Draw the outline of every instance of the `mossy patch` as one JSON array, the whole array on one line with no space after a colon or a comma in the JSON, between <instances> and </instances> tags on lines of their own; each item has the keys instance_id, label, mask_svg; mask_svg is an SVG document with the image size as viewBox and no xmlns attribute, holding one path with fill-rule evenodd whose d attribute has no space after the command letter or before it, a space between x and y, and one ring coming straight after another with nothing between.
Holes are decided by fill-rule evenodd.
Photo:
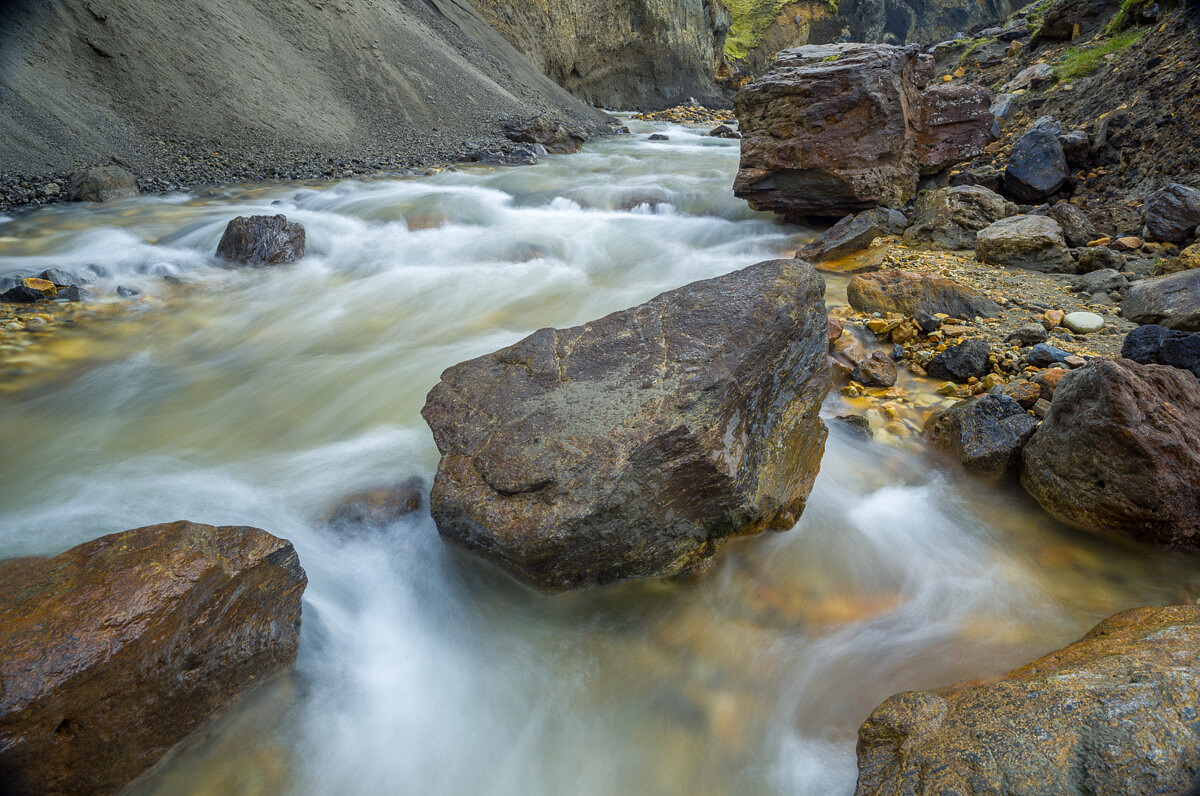
<instances>
[{"instance_id":1,"label":"mossy patch","mask_svg":"<svg viewBox=\"0 0 1200 796\"><path fill-rule=\"evenodd\" d=\"M1130 11L1141 5L1145 5L1148 0L1123 0L1122 6L1114 15L1105 28L1104 35L1110 35L1121 32L1124 28L1126 22Z\"/></svg>"},{"instance_id":2,"label":"mossy patch","mask_svg":"<svg viewBox=\"0 0 1200 796\"><path fill-rule=\"evenodd\" d=\"M1100 65L1106 55L1126 50L1143 37L1149 30L1148 28L1130 30L1107 39L1097 39L1087 44L1068 48L1054 65L1054 73L1058 80L1070 80L1088 75Z\"/></svg>"},{"instance_id":3,"label":"mossy patch","mask_svg":"<svg viewBox=\"0 0 1200 796\"><path fill-rule=\"evenodd\" d=\"M730 13L731 22L724 48L725 56L731 60L744 60L750 51L761 43L764 33L774 21L782 8L795 0L719 0ZM830 9L836 12L836 0L829 0Z\"/></svg>"}]
</instances>

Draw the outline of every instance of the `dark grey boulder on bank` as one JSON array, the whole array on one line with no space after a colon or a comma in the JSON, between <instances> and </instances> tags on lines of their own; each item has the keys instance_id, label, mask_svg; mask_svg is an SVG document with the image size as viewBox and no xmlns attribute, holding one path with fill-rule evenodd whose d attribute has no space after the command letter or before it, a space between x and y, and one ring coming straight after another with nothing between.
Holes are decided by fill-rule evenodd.
<instances>
[{"instance_id":1,"label":"dark grey boulder on bank","mask_svg":"<svg viewBox=\"0 0 1200 796\"><path fill-rule=\"evenodd\" d=\"M289 222L284 215L237 217L230 221L217 247L216 256L229 261L254 266L289 264L303 257L306 252L306 237L304 228L299 223Z\"/></svg>"},{"instance_id":2,"label":"dark grey boulder on bank","mask_svg":"<svg viewBox=\"0 0 1200 796\"><path fill-rule=\"evenodd\" d=\"M959 383L965 383L972 377L983 378L991 369L990 358L991 350L986 341L979 339L970 339L949 348L933 357L925 368L931 377L946 379Z\"/></svg>"},{"instance_id":3,"label":"dark grey boulder on bank","mask_svg":"<svg viewBox=\"0 0 1200 796\"><path fill-rule=\"evenodd\" d=\"M1190 269L1175 274L1137 282L1128 288L1121 305L1122 316L1129 321L1140 324L1153 324L1186 331L1200 331L1200 269Z\"/></svg>"},{"instance_id":4,"label":"dark grey boulder on bank","mask_svg":"<svg viewBox=\"0 0 1200 796\"><path fill-rule=\"evenodd\" d=\"M72 174L66 191L67 199L74 201L89 201L102 202L138 195L137 178L129 171L118 166L103 166L89 168Z\"/></svg>"},{"instance_id":5,"label":"dark grey boulder on bank","mask_svg":"<svg viewBox=\"0 0 1200 796\"><path fill-rule=\"evenodd\" d=\"M1200 379L1200 332L1187 332L1150 324L1140 326L1128 333L1123 343L1121 356L1143 364L1162 364L1190 371Z\"/></svg>"},{"instance_id":6,"label":"dark grey boulder on bank","mask_svg":"<svg viewBox=\"0 0 1200 796\"><path fill-rule=\"evenodd\" d=\"M588 134L580 127L564 123L546 115L542 115L530 119L506 124L504 131L506 138L517 143L542 145L550 154L568 154L578 152L588 139Z\"/></svg>"},{"instance_id":7,"label":"dark grey boulder on bank","mask_svg":"<svg viewBox=\"0 0 1200 796\"><path fill-rule=\"evenodd\" d=\"M1047 200L1064 188L1069 178L1067 162L1055 128L1049 125L1036 125L1017 140L1010 153L1003 180L1003 192L1019 202L1036 203Z\"/></svg>"},{"instance_id":8,"label":"dark grey boulder on bank","mask_svg":"<svg viewBox=\"0 0 1200 796\"><path fill-rule=\"evenodd\" d=\"M888 235L898 235L904 232L907 220L901 212L886 208L876 208L853 215L846 216L796 252L797 258L817 263L842 257L867 248L875 238Z\"/></svg>"},{"instance_id":9,"label":"dark grey boulder on bank","mask_svg":"<svg viewBox=\"0 0 1200 796\"><path fill-rule=\"evenodd\" d=\"M997 479L1016 474L1019 470L1022 448L1037 426L1037 420L1026 412L1011 396L987 394L961 403L931 416L926 423L925 434L935 446L955 456L966 470L988 478Z\"/></svg>"},{"instance_id":10,"label":"dark grey boulder on bank","mask_svg":"<svg viewBox=\"0 0 1200 796\"><path fill-rule=\"evenodd\" d=\"M1147 197L1144 212L1144 237L1150 240L1159 240L1179 243L1189 238L1200 223L1200 190L1177 183L1171 183Z\"/></svg>"},{"instance_id":11,"label":"dark grey boulder on bank","mask_svg":"<svg viewBox=\"0 0 1200 796\"><path fill-rule=\"evenodd\" d=\"M1067 248L1061 227L1051 218L1043 216L1017 215L1000 220L979 231L976 238L976 256L982 262L1044 272L1071 273L1076 272L1076 264Z\"/></svg>"},{"instance_id":12,"label":"dark grey boulder on bank","mask_svg":"<svg viewBox=\"0 0 1200 796\"><path fill-rule=\"evenodd\" d=\"M792 526L801 513L819 466L826 430L817 413L830 385L829 336L822 281L810 264L796 260L772 260L662 294L646 303L570 329L542 329L510 347L446 369L422 411L442 455L431 496L431 512L443 537L475 551L538 587L557 590L684 572L709 558L729 537Z\"/></svg>"}]
</instances>

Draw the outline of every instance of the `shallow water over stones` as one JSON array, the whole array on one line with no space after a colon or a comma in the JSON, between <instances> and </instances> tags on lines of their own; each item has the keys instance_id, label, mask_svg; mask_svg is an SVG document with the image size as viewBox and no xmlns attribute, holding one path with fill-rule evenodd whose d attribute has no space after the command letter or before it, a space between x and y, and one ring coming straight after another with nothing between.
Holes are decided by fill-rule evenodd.
<instances>
[{"instance_id":1,"label":"shallow water over stones","mask_svg":"<svg viewBox=\"0 0 1200 796\"><path fill-rule=\"evenodd\" d=\"M807 510L795 530L732 542L706 571L688 580L647 581L552 597L532 593L491 566L444 545L425 511L407 515L379 534L333 534L322 522L341 496L433 473L438 455L418 410L444 367L510 343L541 326L576 324L643 301L659 292L791 251L811 233L751 212L730 194L738 145L681 128L630 122L635 133L520 169L472 168L425 177L223 189L210 196L143 197L100 207L59 206L0 224L0 275L99 265L89 316L0 358L0 371L24 356L0 394L0 556L53 553L108 532L177 519L258 526L294 542L309 578L296 672L260 690L197 736L136 789L142 794L486 793L490 794L851 793L855 731L874 707L893 692L999 673L1078 637L1099 619L1125 607L1193 598L1200 581L1188 559L1105 541L1058 526L1020 492L974 482L915 446L862 441L833 431ZM268 271L227 268L212 255L230 217L282 213L306 226L310 256L293 266ZM858 407L833 394L824 408L827 418ZM830 300L843 300L846 277L830 278ZM132 301L114 295L119 284L142 292ZM658 129L671 140L644 143Z\"/></svg>"}]
</instances>

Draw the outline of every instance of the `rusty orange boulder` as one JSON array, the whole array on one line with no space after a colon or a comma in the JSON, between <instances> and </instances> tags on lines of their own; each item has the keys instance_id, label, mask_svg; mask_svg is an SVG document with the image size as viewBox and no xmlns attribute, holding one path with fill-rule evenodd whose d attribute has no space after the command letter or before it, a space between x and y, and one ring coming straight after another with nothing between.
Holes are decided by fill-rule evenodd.
<instances>
[{"instance_id":1,"label":"rusty orange boulder","mask_svg":"<svg viewBox=\"0 0 1200 796\"><path fill-rule=\"evenodd\" d=\"M253 527L211 527L183 521L107 535L50 558L26 558L0 562L0 783L5 794L77 794L113 792L144 771L180 740L243 692L296 660L305 575L292 544Z\"/></svg>"}]
</instances>

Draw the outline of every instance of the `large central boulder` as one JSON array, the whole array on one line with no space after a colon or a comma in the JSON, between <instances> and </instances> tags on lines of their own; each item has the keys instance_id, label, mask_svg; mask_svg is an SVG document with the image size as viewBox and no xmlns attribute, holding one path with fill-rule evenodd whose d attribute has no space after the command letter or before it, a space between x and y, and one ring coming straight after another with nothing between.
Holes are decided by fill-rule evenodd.
<instances>
[{"instance_id":1,"label":"large central boulder","mask_svg":"<svg viewBox=\"0 0 1200 796\"><path fill-rule=\"evenodd\" d=\"M810 216L837 217L878 206L901 207L915 194L919 174L933 172L983 153L991 121L989 92L981 86L940 87L924 90L934 75L933 57L921 54L917 45L809 45L781 52L772 71L741 89L734 102L742 136L740 168L734 185L736 195L746 199L754 209L772 210L794 220Z\"/></svg>"},{"instance_id":2,"label":"large central boulder","mask_svg":"<svg viewBox=\"0 0 1200 796\"><path fill-rule=\"evenodd\" d=\"M802 512L818 468L827 432L817 413L830 385L824 283L806 261L772 260L662 294L644 304L577 327L539 330L515 345L446 369L422 410L442 454L431 497L432 514L442 535L496 562L531 584L550 590L570 589L628 578L683 573L708 558L730 536L791 527Z\"/></svg>"},{"instance_id":3,"label":"large central boulder","mask_svg":"<svg viewBox=\"0 0 1200 796\"><path fill-rule=\"evenodd\" d=\"M258 529L178 522L107 535L52 557L0 561L0 791L7 793L112 793L146 769L178 742L240 694L296 660L302 596L307 581L292 544Z\"/></svg>"},{"instance_id":4,"label":"large central boulder","mask_svg":"<svg viewBox=\"0 0 1200 796\"><path fill-rule=\"evenodd\" d=\"M1195 725L1200 706L1200 606L1181 605L1128 610L1099 624L1081 640L994 680L968 683L932 691L899 693L881 704L859 730L857 796L883 794L906 796L953 794L1058 794L1074 796L1196 793L1200 783L1200 738Z\"/></svg>"}]
</instances>

